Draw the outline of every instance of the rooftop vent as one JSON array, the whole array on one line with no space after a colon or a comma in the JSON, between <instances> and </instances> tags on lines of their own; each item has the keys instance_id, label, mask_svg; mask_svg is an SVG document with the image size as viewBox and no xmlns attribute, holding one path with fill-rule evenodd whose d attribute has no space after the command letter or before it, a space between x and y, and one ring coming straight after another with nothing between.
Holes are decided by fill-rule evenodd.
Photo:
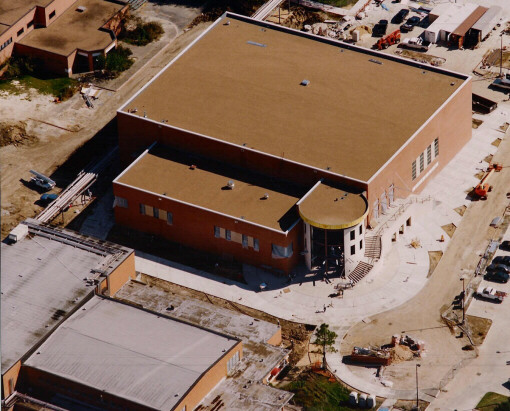
<instances>
[{"instance_id":1,"label":"rooftop vent","mask_svg":"<svg viewBox=\"0 0 510 411\"><path fill-rule=\"evenodd\" d=\"M227 26L230 25L230 21L228 20L223 24Z\"/></svg>"},{"instance_id":2,"label":"rooftop vent","mask_svg":"<svg viewBox=\"0 0 510 411\"><path fill-rule=\"evenodd\" d=\"M189 167L191 170L195 170L196 169L196 165L194 164L193 164Z\"/></svg>"},{"instance_id":3,"label":"rooftop vent","mask_svg":"<svg viewBox=\"0 0 510 411\"><path fill-rule=\"evenodd\" d=\"M229 180L227 184L227 186L229 189L233 189L235 186L235 185L234 181L230 180Z\"/></svg>"},{"instance_id":4,"label":"rooftop vent","mask_svg":"<svg viewBox=\"0 0 510 411\"><path fill-rule=\"evenodd\" d=\"M86 9L86 7L82 6L80 6L76 8L76 11L81 13L85 11Z\"/></svg>"},{"instance_id":5,"label":"rooftop vent","mask_svg":"<svg viewBox=\"0 0 510 411\"><path fill-rule=\"evenodd\" d=\"M265 193L263 197L263 199L268 199L269 198L269 194L267 193Z\"/></svg>"},{"instance_id":6,"label":"rooftop vent","mask_svg":"<svg viewBox=\"0 0 510 411\"><path fill-rule=\"evenodd\" d=\"M304 86L308 86L310 83L310 81L306 79L305 79L301 81L300 85Z\"/></svg>"},{"instance_id":7,"label":"rooftop vent","mask_svg":"<svg viewBox=\"0 0 510 411\"><path fill-rule=\"evenodd\" d=\"M369 59L370 62L381 65L384 64L380 61L375 59Z\"/></svg>"}]
</instances>

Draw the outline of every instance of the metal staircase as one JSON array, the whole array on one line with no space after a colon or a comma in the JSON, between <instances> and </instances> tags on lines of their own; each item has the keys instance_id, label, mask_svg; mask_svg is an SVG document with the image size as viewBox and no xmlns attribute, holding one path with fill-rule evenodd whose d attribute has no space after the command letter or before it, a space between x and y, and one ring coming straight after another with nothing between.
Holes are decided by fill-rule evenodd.
<instances>
[{"instance_id":1,"label":"metal staircase","mask_svg":"<svg viewBox=\"0 0 510 411\"><path fill-rule=\"evenodd\" d=\"M363 262L359 262L355 269L348 275L348 278L353 282L351 283L355 284L362 280L368 273L372 268L373 266L367 263Z\"/></svg>"}]
</instances>

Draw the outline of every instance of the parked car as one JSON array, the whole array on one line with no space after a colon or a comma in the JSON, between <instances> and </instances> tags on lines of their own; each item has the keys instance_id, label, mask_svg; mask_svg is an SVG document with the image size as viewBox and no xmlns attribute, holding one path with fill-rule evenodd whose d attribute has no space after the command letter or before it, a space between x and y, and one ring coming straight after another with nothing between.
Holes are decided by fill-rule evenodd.
<instances>
[{"instance_id":1,"label":"parked car","mask_svg":"<svg viewBox=\"0 0 510 411\"><path fill-rule=\"evenodd\" d=\"M418 25L421 19L417 16L412 16L414 17L409 18L406 23L401 26L400 28L402 32L408 32L413 30L416 25Z\"/></svg>"},{"instance_id":2,"label":"parked car","mask_svg":"<svg viewBox=\"0 0 510 411\"><path fill-rule=\"evenodd\" d=\"M494 263L494 262L490 264L486 269L487 272L500 271L507 273L510 273L510 266L507 265L503 263Z\"/></svg>"},{"instance_id":3,"label":"parked car","mask_svg":"<svg viewBox=\"0 0 510 411\"><path fill-rule=\"evenodd\" d=\"M503 264L509 266L510 264L510 256L496 256L492 261L493 264Z\"/></svg>"},{"instance_id":4,"label":"parked car","mask_svg":"<svg viewBox=\"0 0 510 411\"><path fill-rule=\"evenodd\" d=\"M494 271L492 272L487 272L485 276L485 279L489 281L497 282L502 283L507 283L510 277L508 273L500 271Z\"/></svg>"},{"instance_id":5,"label":"parked car","mask_svg":"<svg viewBox=\"0 0 510 411\"><path fill-rule=\"evenodd\" d=\"M502 250L510 251L510 241L506 240L507 241L503 241L500 245L499 248ZM510 257L508 257L509 259L510 262Z\"/></svg>"},{"instance_id":6,"label":"parked car","mask_svg":"<svg viewBox=\"0 0 510 411\"><path fill-rule=\"evenodd\" d=\"M392 19L392 23L397 24L398 24L402 23L409 13L409 10L407 9L401 9Z\"/></svg>"},{"instance_id":7,"label":"parked car","mask_svg":"<svg viewBox=\"0 0 510 411\"><path fill-rule=\"evenodd\" d=\"M379 23L376 24L373 29L372 36L375 37L382 37L386 34L388 25L388 20L380 20Z\"/></svg>"},{"instance_id":8,"label":"parked car","mask_svg":"<svg viewBox=\"0 0 510 411\"><path fill-rule=\"evenodd\" d=\"M58 195L57 194L49 193L45 193L40 197L40 201L46 204L47 204L57 199L58 197Z\"/></svg>"}]
</instances>

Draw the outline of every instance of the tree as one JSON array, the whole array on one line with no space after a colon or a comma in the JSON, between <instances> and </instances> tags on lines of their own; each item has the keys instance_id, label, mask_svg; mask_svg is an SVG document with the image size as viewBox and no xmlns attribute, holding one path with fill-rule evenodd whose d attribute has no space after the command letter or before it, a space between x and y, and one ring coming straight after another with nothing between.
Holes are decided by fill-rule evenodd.
<instances>
[{"instance_id":1,"label":"tree","mask_svg":"<svg viewBox=\"0 0 510 411\"><path fill-rule=\"evenodd\" d=\"M510 411L510 400L509 398L506 402L502 403L497 406L496 405L495 411Z\"/></svg>"},{"instance_id":2,"label":"tree","mask_svg":"<svg viewBox=\"0 0 510 411\"><path fill-rule=\"evenodd\" d=\"M315 341L312 343L314 344L322 346L323 356L323 368L326 369L326 351L333 352L337 352L337 350L334 346L335 341L338 335L333 331L329 330L329 324L322 323L319 328L315 332Z\"/></svg>"}]
</instances>

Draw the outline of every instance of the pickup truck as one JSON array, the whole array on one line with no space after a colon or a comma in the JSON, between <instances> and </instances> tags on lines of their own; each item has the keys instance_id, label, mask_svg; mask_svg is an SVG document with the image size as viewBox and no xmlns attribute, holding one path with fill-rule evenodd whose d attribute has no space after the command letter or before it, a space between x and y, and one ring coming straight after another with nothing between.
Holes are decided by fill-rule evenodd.
<instances>
[{"instance_id":1,"label":"pickup truck","mask_svg":"<svg viewBox=\"0 0 510 411\"><path fill-rule=\"evenodd\" d=\"M476 297L478 298L496 302L497 303L501 303L503 300L507 295L507 293L495 290L493 287L487 287L483 288L481 287L477 290Z\"/></svg>"},{"instance_id":2,"label":"pickup truck","mask_svg":"<svg viewBox=\"0 0 510 411\"><path fill-rule=\"evenodd\" d=\"M404 48L414 49L420 51L428 51L429 47L428 46L429 42L425 41L420 37L414 37L412 38L405 38L401 44L400 46Z\"/></svg>"}]
</instances>

